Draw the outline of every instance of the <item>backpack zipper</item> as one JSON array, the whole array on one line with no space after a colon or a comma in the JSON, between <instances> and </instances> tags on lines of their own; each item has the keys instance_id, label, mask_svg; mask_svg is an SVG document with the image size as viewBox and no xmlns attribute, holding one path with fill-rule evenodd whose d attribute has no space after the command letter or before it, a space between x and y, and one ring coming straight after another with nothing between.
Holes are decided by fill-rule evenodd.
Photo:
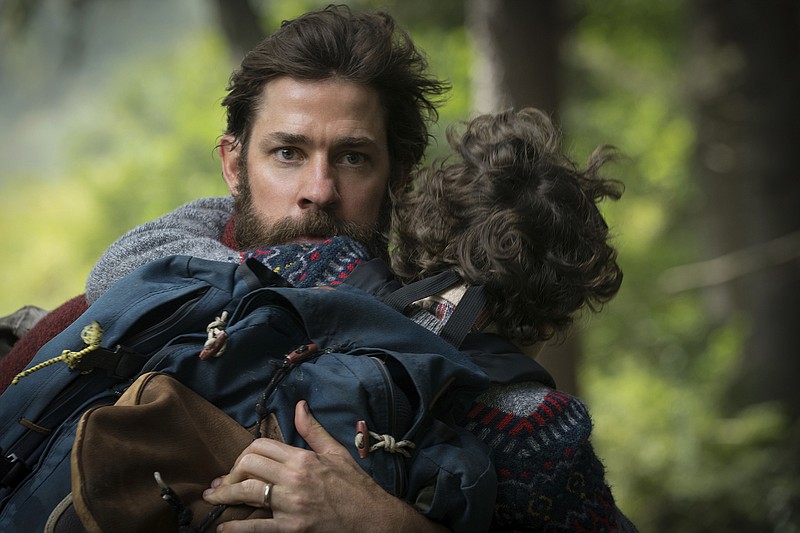
<instances>
[{"instance_id":1,"label":"backpack zipper","mask_svg":"<svg viewBox=\"0 0 800 533\"><path fill-rule=\"evenodd\" d=\"M385 387L387 391L387 406L389 414L389 426L388 430L390 435L394 435L397 431L396 424L396 398L395 389L396 385L392 379L384 361L375 356L370 356L370 358L376 366L384 382ZM402 458L393 453L391 456L395 471L395 494L399 496L405 493L405 473L404 462Z\"/></svg>"},{"instance_id":2,"label":"backpack zipper","mask_svg":"<svg viewBox=\"0 0 800 533\"><path fill-rule=\"evenodd\" d=\"M142 350L140 345L152 340L158 338L157 332L163 329L165 325L172 322L176 322L188 315L193 310L197 303L208 291L210 287L203 287L193 293L190 299L181 304L177 309L164 318L140 332L133 335L127 339L126 345L137 350L146 351L150 350ZM168 333L174 337L176 332L170 330Z\"/></svg>"}]
</instances>

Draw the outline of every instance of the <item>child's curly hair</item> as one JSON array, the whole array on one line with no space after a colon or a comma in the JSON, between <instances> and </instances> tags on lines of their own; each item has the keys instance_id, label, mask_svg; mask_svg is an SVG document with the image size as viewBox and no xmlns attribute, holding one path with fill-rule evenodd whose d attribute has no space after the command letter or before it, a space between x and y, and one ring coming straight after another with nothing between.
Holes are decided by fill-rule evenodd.
<instances>
[{"instance_id":1,"label":"child's curly hair","mask_svg":"<svg viewBox=\"0 0 800 533\"><path fill-rule=\"evenodd\" d=\"M616 252L609 244L609 229L596 205L603 197L620 198L623 184L599 176L600 167L616 155L612 147L599 146L590 157L586 170L580 170L561 150L560 133L543 112L530 108L493 115L482 115L469 122L460 138L451 127L447 137L461 161L423 170L415 177L413 186L398 197L393 207L391 259L394 271L404 282L419 279L452 269L468 283L485 286L488 317L502 335L526 345L547 339L571 325L574 313L585 305L595 312L618 292L623 274L616 261Z\"/></svg>"}]
</instances>

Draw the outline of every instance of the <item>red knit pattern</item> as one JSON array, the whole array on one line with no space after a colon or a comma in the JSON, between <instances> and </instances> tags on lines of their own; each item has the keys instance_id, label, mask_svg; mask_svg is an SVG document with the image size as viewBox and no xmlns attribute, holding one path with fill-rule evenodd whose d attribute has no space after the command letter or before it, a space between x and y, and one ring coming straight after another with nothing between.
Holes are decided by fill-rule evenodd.
<instances>
[{"instance_id":1,"label":"red knit pattern","mask_svg":"<svg viewBox=\"0 0 800 533\"><path fill-rule=\"evenodd\" d=\"M585 406L576 398L555 390L548 390L532 411L523 416L508 412L486 403L475 402L464 421L464 426L489 445L498 476L498 503L490 531L535 531L552 532L581 531L606 532L635 531L635 527L617 510L612 494L604 479L604 468L595 454L590 443L591 420Z\"/></svg>"}]
</instances>

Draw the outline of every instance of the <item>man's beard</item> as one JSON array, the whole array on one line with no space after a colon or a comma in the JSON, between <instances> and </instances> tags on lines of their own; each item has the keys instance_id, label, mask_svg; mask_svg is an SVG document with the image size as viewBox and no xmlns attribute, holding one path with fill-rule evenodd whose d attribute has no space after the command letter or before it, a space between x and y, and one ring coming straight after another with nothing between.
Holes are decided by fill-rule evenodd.
<instances>
[{"instance_id":1,"label":"man's beard","mask_svg":"<svg viewBox=\"0 0 800 533\"><path fill-rule=\"evenodd\" d=\"M359 224L339 219L327 211L321 210L309 210L307 214L300 217L285 217L267 221L262 220L254 204L246 169L240 166L239 171L239 184L238 193L235 197L235 236L240 247L245 250L288 243L303 237L324 238L339 236L347 236L363 245L371 257L386 257L388 252L388 241L387 234L390 213L388 193L383 199L378 221L372 224Z\"/></svg>"}]
</instances>

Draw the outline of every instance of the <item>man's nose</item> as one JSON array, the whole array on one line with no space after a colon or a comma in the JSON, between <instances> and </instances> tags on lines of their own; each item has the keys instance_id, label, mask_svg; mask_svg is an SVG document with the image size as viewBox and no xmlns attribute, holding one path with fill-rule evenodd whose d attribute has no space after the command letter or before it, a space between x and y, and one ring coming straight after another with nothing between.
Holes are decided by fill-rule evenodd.
<instances>
[{"instance_id":1,"label":"man's nose","mask_svg":"<svg viewBox=\"0 0 800 533\"><path fill-rule=\"evenodd\" d=\"M340 200L336 184L335 170L329 162L325 161L315 161L306 167L307 173L304 177L303 184L298 196L298 204L301 209L312 209L327 210L333 208Z\"/></svg>"}]
</instances>

